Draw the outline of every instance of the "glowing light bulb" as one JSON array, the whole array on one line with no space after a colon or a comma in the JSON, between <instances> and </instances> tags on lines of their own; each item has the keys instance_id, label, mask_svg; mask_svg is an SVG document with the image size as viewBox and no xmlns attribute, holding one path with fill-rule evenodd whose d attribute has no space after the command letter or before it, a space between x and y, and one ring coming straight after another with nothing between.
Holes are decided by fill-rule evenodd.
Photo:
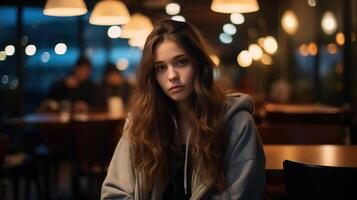
<instances>
[{"instance_id":1,"label":"glowing light bulb","mask_svg":"<svg viewBox=\"0 0 357 200\"><path fill-rule=\"evenodd\" d=\"M242 67L248 67L252 64L252 60L253 61L251 56L249 52L246 50L244 50L240 52L237 58L237 60L238 64Z\"/></svg>"}]
</instances>

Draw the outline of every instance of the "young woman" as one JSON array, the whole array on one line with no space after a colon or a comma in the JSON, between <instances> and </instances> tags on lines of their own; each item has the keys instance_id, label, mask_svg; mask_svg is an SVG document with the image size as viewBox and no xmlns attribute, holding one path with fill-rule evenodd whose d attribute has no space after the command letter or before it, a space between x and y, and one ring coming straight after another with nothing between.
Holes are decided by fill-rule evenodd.
<instances>
[{"instance_id":1,"label":"young woman","mask_svg":"<svg viewBox=\"0 0 357 200\"><path fill-rule=\"evenodd\" d=\"M225 97L214 85L213 76L214 65L204 49L204 43L199 34L189 23L169 20L163 20L158 23L147 39L137 75L138 88L136 100L127 118L122 137L118 144L109 167L107 176L102 187L102 199L149 199L153 200L162 199L246 199L250 200L262 198L265 185L265 159L263 149L252 118L253 104L250 96L239 94Z\"/></svg>"}]
</instances>

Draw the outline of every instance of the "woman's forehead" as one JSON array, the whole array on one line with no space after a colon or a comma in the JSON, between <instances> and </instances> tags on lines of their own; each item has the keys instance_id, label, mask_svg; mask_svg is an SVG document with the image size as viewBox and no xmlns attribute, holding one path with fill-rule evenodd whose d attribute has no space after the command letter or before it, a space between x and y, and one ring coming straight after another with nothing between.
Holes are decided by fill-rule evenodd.
<instances>
[{"instance_id":1,"label":"woman's forehead","mask_svg":"<svg viewBox=\"0 0 357 200\"><path fill-rule=\"evenodd\" d=\"M165 40L158 44L155 49L154 52L154 62L164 62L169 61L178 56L187 54L185 50L179 45L178 46L177 42L171 39L165 39Z\"/></svg>"}]
</instances>

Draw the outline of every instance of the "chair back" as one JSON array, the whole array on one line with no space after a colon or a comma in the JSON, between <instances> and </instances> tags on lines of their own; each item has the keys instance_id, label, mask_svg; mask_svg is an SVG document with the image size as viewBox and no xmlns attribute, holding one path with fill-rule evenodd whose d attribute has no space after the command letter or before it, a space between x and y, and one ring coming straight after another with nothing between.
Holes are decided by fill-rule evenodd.
<instances>
[{"instance_id":1,"label":"chair back","mask_svg":"<svg viewBox=\"0 0 357 200\"><path fill-rule=\"evenodd\" d=\"M9 143L9 137L6 135L0 134L0 175L4 164L4 161L6 153Z\"/></svg>"},{"instance_id":2,"label":"chair back","mask_svg":"<svg viewBox=\"0 0 357 200\"><path fill-rule=\"evenodd\" d=\"M108 166L120 137L124 121L120 122L112 121L100 121L96 122L85 122L87 123L77 122L74 124L75 130L73 135L74 139L74 149L76 157L76 161L79 166L81 171L93 171L93 167L99 171L103 171Z\"/></svg>"},{"instance_id":3,"label":"chair back","mask_svg":"<svg viewBox=\"0 0 357 200\"><path fill-rule=\"evenodd\" d=\"M309 200L322 199L357 199L357 168L337 167L323 166L300 163L292 161L286 160L283 162L284 172L284 177L286 193L288 198L292 200L299 199Z\"/></svg>"}]
</instances>

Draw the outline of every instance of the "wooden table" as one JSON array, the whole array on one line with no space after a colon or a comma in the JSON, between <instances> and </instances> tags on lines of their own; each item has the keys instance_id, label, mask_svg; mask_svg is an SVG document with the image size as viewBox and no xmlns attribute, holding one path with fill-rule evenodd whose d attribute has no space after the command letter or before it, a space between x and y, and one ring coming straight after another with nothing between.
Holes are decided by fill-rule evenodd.
<instances>
[{"instance_id":1,"label":"wooden table","mask_svg":"<svg viewBox=\"0 0 357 200\"><path fill-rule=\"evenodd\" d=\"M264 145L264 149L266 157L266 170L283 170L283 160L290 160L299 162L319 165L341 167L357 167L357 145L298 145Z\"/></svg>"},{"instance_id":2,"label":"wooden table","mask_svg":"<svg viewBox=\"0 0 357 200\"><path fill-rule=\"evenodd\" d=\"M262 114L266 122L273 123L306 123L329 124L343 124L347 125L351 123L351 118L352 110L347 107L336 107L319 104L279 104L267 103L264 107Z\"/></svg>"},{"instance_id":3,"label":"wooden table","mask_svg":"<svg viewBox=\"0 0 357 200\"><path fill-rule=\"evenodd\" d=\"M21 117L8 119L4 120L4 123L8 125L47 125L64 124L68 124L74 122L78 123L79 122L92 122L115 121L121 121L125 119L125 116L114 116L104 112L105 113L94 113L74 115L70 116L66 115L62 115L57 113L34 113L25 115Z\"/></svg>"}]
</instances>

